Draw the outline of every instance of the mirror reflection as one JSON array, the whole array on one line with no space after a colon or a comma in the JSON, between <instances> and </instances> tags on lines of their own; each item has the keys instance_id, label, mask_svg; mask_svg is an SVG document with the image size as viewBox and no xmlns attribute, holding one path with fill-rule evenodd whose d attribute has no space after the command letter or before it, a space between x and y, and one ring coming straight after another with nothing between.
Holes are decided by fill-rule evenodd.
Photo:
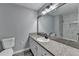
<instances>
[{"instance_id":1,"label":"mirror reflection","mask_svg":"<svg viewBox=\"0 0 79 59\"><path fill-rule=\"evenodd\" d=\"M42 11L43 16L39 17L39 22L38 20L39 23L39 27L38 25L39 29L39 32L44 32L51 36L55 36L61 38L63 38L67 40L78 42L79 40L79 17L78 16L79 12L78 8L79 9L78 5L79 5L78 3L67 3L63 5L58 8L56 8L53 10L46 10L49 12L45 13L45 11ZM55 5L57 5L56 3Z\"/></svg>"}]
</instances>

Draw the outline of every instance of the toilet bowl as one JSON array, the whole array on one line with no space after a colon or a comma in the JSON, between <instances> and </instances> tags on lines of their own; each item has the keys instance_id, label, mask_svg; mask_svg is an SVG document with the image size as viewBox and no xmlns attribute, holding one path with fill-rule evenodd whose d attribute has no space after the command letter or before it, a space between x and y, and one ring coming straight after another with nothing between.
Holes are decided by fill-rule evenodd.
<instances>
[{"instance_id":1,"label":"toilet bowl","mask_svg":"<svg viewBox=\"0 0 79 59\"><path fill-rule=\"evenodd\" d=\"M13 50L14 49L11 48L3 50L0 54L0 56L12 56L13 54Z\"/></svg>"},{"instance_id":2,"label":"toilet bowl","mask_svg":"<svg viewBox=\"0 0 79 59\"><path fill-rule=\"evenodd\" d=\"M12 56L13 55L13 51L12 47L16 46L15 45L15 38L9 38L7 39L3 39L1 40L2 44L2 46L4 50L0 52L0 56Z\"/></svg>"}]
</instances>

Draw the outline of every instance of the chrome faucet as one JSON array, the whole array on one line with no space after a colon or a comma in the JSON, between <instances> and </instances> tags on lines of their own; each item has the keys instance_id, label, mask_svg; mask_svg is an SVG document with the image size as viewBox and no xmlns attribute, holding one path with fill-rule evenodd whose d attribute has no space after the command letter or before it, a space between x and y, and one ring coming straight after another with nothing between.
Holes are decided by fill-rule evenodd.
<instances>
[{"instance_id":1,"label":"chrome faucet","mask_svg":"<svg viewBox=\"0 0 79 59\"><path fill-rule=\"evenodd\" d=\"M77 33L78 40L79 42L79 33Z\"/></svg>"},{"instance_id":2,"label":"chrome faucet","mask_svg":"<svg viewBox=\"0 0 79 59\"><path fill-rule=\"evenodd\" d=\"M56 34L51 32L49 33L49 37L53 35L54 36L56 36Z\"/></svg>"}]
</instances>

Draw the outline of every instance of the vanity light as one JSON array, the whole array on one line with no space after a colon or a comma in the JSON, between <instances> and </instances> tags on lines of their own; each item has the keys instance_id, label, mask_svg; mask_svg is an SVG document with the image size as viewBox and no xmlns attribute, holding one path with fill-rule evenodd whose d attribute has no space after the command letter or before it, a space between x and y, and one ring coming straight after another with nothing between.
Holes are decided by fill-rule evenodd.
<instances>
[{"instance_id":1,"label":"vanity light","mask_svg":"<svg viewBox=\"0 0 79 59\"><path fill-rule=\"evenodd\" d=\"M42 11L42 15L45 15L47 12L46 11Z\"/></svg>"},{"instance_id":2,"label":"vanity light","mask_svg":"<svg viewBox=\"0 0 79 59\"><path fill-rule=\"evenodd\" d=\"M42 10L42 15L44 15L52 10L46 8L43 12Z\"/></svg>"},{"instance_id":3,"label":"vanity light","mask_svg":"<svg viewBox=\"0 0 79 59\"><path fill-rule=\"evenodd\" d=\"M44 15L53 10L57 8L59 3L57 3L53 5L48 6L50 7L48 9L47 7L44 11L43 10L41 14Z\"/></svg>"},{"instance_id":4,"label":"vanity light","mask_svg":"<svg viewBox=\"0 0 79 59\"><path fill-rule=\"evenodd\" d=\"M51 11L51 10L46 8L45 10L47 13Z\"/></svg>"},{"instance_id":5,"label":"vanity light","mask_svg":"<svg viewBox=\"0 0 79 59\"><path fill-rule=\"evenodd\" d=\"M41 14L44 15L52 10L49 9L47 7L44 11L43 10Z\"/></svg>"},{"instance_id":6,"label":"vanity light","mask_svg":"<svg viewBox=\"0 0 79 59\"><path fill-rule=\"evenodd\" d=\"M58 3L57 3L53 5L51 5L49 9L52 10L56 9L58 7Z\"/></svg>"}]
</instances>

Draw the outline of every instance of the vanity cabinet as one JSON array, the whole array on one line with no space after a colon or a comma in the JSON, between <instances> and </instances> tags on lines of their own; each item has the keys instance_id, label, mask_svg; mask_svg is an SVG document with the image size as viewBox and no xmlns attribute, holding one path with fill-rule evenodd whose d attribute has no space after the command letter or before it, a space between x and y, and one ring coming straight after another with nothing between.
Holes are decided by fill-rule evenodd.
<instances>
[{"instance_id":1,"label":"vanity cabinet","mask_svg":"<svg viewBox=\"0 0 79 59\"><path fill-rule=\"evenodd\" d=\"M34 55L35 56L37 56L38 52L38 49L37 44L30 36L30 48L32 52Z\"/></svg>"},{"instance_id":2,"label":"vanity cabinet","mask_svg":"<svg viewBox=\"0 0 79 59\"><path fill-rule=\"evenodd\" d=\"M41 56L52 56L52 54L51 54L46 50L44 48L40 47L41 51Z\"/></svg>"},{"instance_id":3,"label":"vanity cabinet","mask_svg":"<svg viewBox=\"0 0 79 59\"><path fill-rule=\"evenodd\" d=\"M63 41L60 40L62 39L55 37L57 38L53 37L52 38L53 40L50 40L50 41L46 43L47 42L41 42L37 41L36 37L37 38L41 37L40 36L36 36L35 34L31 35L30 36L29 41L30 39L29 43L30 41L30 48L34 55L37 56L79 56L79 46L77 42L68 41L63 39L62 38ZM55 38L56 39L54 39L54 38ZM58 40L59 40L59 41L58 42ZM67 44L68 43L70 44ZM72 45L73 44L75 45Z\"/></svg>"},{"instance_id":4,"label":"vanity cabinet","mask_svg":"<svg viewBox=\"0 0 79 59\"><path fill-rule=\"evenodd\" d=\"M50 53L40 45L35 41L34 42L33 38L30 37L30 48L34 55L35 56L52 56L52 54Z\"/></svg>"}]
</instances>

